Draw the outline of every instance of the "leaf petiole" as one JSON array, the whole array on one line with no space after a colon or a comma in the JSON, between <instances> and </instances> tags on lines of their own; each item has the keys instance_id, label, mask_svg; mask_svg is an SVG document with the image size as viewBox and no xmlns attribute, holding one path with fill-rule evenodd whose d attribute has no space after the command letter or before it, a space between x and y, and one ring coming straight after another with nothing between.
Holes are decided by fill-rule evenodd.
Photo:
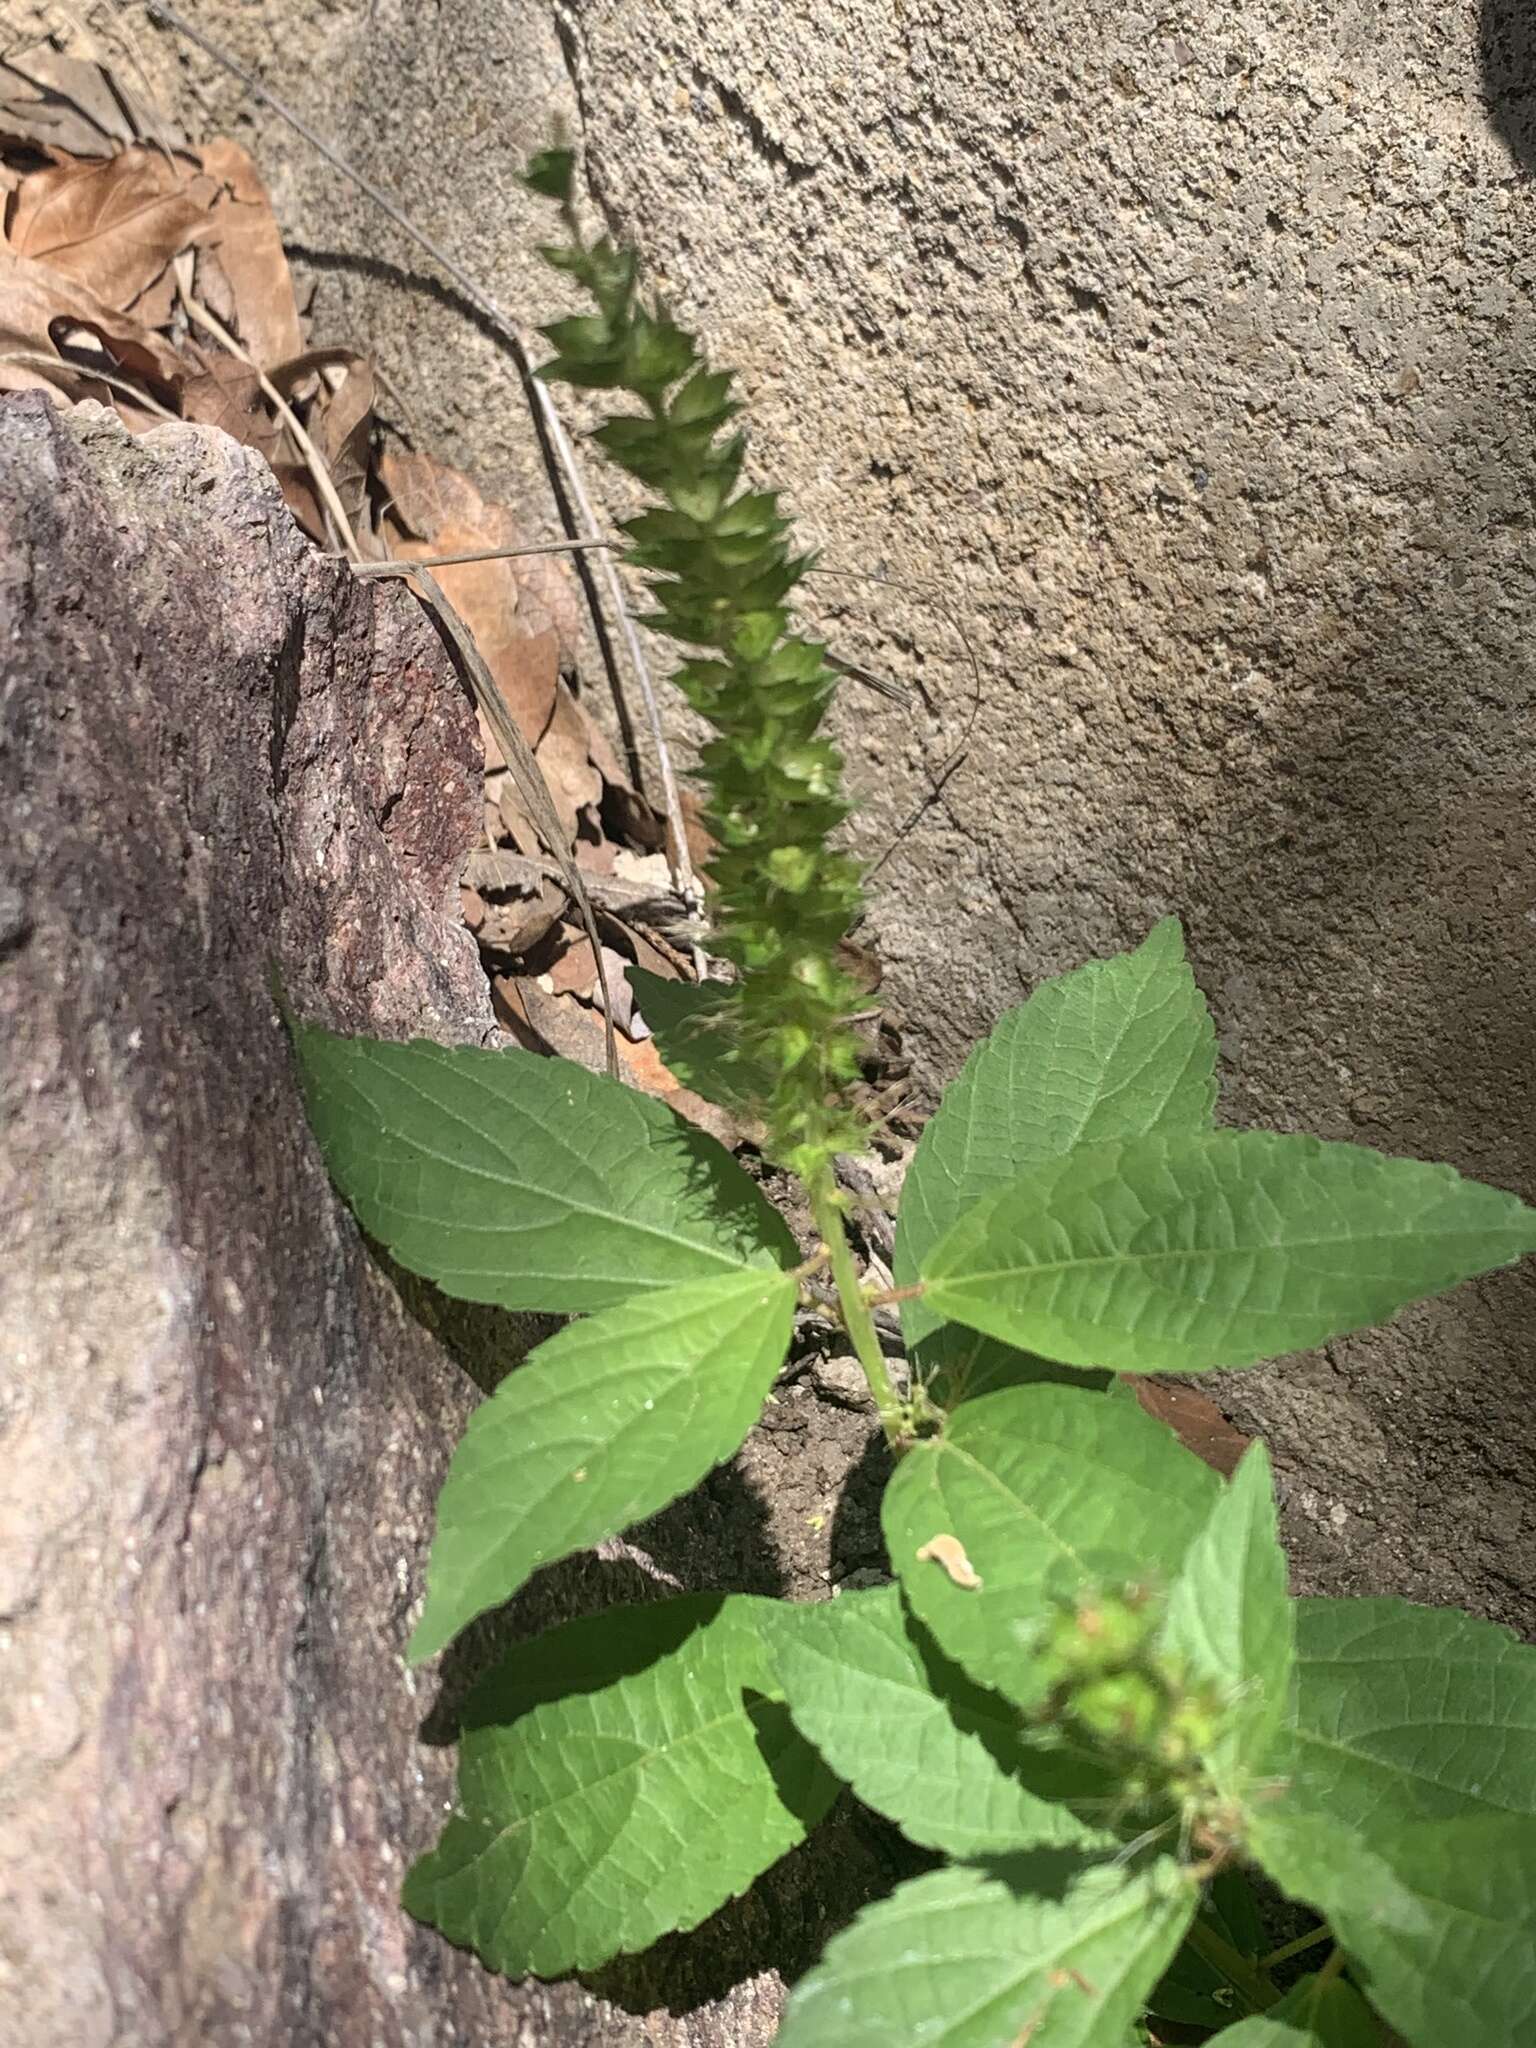
<instances>
[{"instance_id":1,"label":"leaf petiole","mask_svg":"<svg viewBox=\"0 0 1536 2048\"><path fill-rule=\"evenodd\" d=\"M1276 1949L1260 1959L1259 1967L1267 1971L1331 1937L1331 1927L1324 1921L1313 1929Z\"/></svg>"}]
</instances>

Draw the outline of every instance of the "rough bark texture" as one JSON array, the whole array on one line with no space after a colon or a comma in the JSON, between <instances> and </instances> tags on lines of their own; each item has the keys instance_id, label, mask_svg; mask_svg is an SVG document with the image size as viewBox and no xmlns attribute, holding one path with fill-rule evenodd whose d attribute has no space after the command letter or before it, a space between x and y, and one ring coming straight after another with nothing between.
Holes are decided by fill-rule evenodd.
<instances>
[{"instance_id":1,"label":"rough bark texture","mask_svg":"<svg viewBox=\"0 0 1536 2048\"><path fill-rule=\"evenodd\" d=\"M474 721L434 636L402 589L358 585L300 539L265 468L212 429L172 427L132 439L94 407L66 417L32 394L0 400L0 1237L0 2041L22 2048L448 2048L449 2043L751 2044L771 2037L781 1992L769 1961L808 1961L824 1908L874 1882L834 1829L821 1866L793 1858L759 1899L602 1988L503 1985L404 1916L395 1900L404 1863L432 1839L450 1786L450 1713L405 1673L400 1657L439 1484L474 1391L435 1331L489 1373L507 1364L528 1331L487 1311L453 1316L420 1285L395 1287L331 1192L302 1114L270 973L296 1010L338 1028L466 1042L492 1035L484 978L455 910L456 871L480 811ZM619 1558L544 1584L518 1628L655 1583ZM707 1518L743 1523L729 1503L679 1536L693 1557L728 1554Z\"/></svg>"},{"instance_id":2,"label":"rough bark texture","mask_svg":"<svg viewBox=\"0 0 1536 2048\"><path fill-rule=\"evenodd\" d=\"M929 1087L1042 975L1138 939L1161 911L1178 910L1226 1036L1225 1115L1418 1153L1536 1194L1536 858L1531 679L1536 37L1526 0L1383 8L1371 0L1194 0L1171 13L1066 0L830 0L787 10L776 0L571 0L545 10L477 0L429 11L404 0L210 0L197 17L314 117L532 325L551 306L551 284L529 253L544 224L514 186L517 165L564 111L584 143L593 207L638 241L681 310L745 376L761 477L782 484L833 566L937 583L941 592L816 585L836 642L933 691L936 721L847 690L841 717L877 884L873 930ZM1272 1439L1303 1584L1460 1602L1536 1631L1531 1283L1504 1277L1369 1337L1222 1389L1236 1416ZM251 141L316 280L324 335L378 346L431 440L494 480L526 470L526 428L489 343L422 280L430 265L264 112ZM199 57L159 43L158 74L189 120L238 121L239 95ZM964 743L939 800L933 774Z\"/></svg>"}]
</instances>

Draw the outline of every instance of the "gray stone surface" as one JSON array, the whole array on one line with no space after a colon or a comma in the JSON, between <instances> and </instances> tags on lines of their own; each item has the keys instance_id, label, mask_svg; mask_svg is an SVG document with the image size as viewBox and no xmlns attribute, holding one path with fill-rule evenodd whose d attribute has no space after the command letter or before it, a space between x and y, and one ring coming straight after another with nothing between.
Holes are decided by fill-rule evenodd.
<instances>
[{"instance_id":1,"label":"gray stone surface","mask_svg":"<svg viewBox=\"0 0 1536 2048\"><path fill-rule=\"evenodd\" d=\"M16 2048L405 2048L617 2043L736 2048L772 2037L786 1969L805 1967L826 1921L882 1883L882 1867L843 1824L696 1935L591 1987L504 1984L404 1916L396 1898L405 1863L432 1840L451 1786L452 1699L492 1644L485 1629L429 1678L407 1674L401 1658L441 1478L474 1394L457 1356L485 1382L527 1347L530 1321L452 1308L375 1262L330 1188L306 1125L268 977L275 968L296 1011L339 1028L474 1043L493 1033L484 976L456 910L456 873L481 805L474 720L431 630L401 588L357 585L303 542L263 465L210 428L168 426L135 440L93 407L65 419L30 394L0 399L0 1345L0 2039ZM652 1595L674 1559L776 1586L752 1516L725 1474L690 1521L605 1557L544 1579L510 1625L521 1634L607 1599Z\"/></svg>"}]
</instances>

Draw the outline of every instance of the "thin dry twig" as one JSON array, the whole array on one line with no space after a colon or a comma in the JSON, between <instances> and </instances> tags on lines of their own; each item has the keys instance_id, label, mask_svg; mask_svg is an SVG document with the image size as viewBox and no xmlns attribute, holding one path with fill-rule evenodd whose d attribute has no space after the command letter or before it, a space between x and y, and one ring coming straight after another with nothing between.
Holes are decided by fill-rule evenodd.
<instances>
[{"instance_id":1,"label":"thin dry twig","mask_svg":"<svg viewBox=\"0 0 1536 2048\"><path fill-rule=\"evenodd\" d=\"M610 992L594 908L584 880L572 856L540 768L466 626L432 574L418 563L378 564L378 574L393 573L417 585L456 652L476 702L504 756L521 801L559 867L561 877L577 905L593 954L602 1001L607 1066L610 1077L621 1079Z\"/></svg>"},{"instance_id":2,"label":"thin dry twig","mask_svg":"<svg viewBox=\"0 0 1536 2048\"><path fill-rule=\"evenodd\" d=\"M576 539L512 547L501 547L461 551L415 559L414 566L430 568L503 559L511 559L579 550L621 548L624 543L600 539ZM366 576L393 573L394 565L389 563L360 563L355 565L358 574Z\"/></svg>"},{"instance_id":3,"label":"thin dry twig","mask_svg":"<svg viewBox=\"0 0 1536 2048\"><path fill-rule=\"evenodd\" d=\"M597 524L571 442L546 387L535 377L522 333L485 289L431 238L381 189L250 72L162 0L146 0L149 15L194 43L289 125L431 257L498 332L512 352L525 392L563 473L563 481L590 533ZM679 893L702 902L688 852L684 820L667 742L644 654L628 614L617 566L604 554L597 563L620 626L644 705L663 785L663 805L670 829L669 859ZM577 556L593 612L595 630L608 662L605 625L582 553ZM616 672L609 666L621 722L626 718ZM564 497L556 490L557 505L566 519Z\"/></svg>"},{"instance_id":4,"label":"thin dry twig","mask_svg":"<svg viewBox=\"0 0 1536 2048\"><path fill-rule=\"evenodd\" d=\"M422 566L435 567L581 550L624 549L627 542L595 538L554 541L521 546L479 549L419 558ZM827 648L823 657L838 674L860 683L899 704L910 704L912 693L903 686L858 663L848 662ZM383 573L378 565L358 564L358 573L363 575ZM636 622L627 610L623 616L631 628Z\"/></svg>"},{"instance_id":5,"label":"thin dry twig","mask_svg":"<svg viewBox=\"0 0 1536 2048\"><path fill-rule=\"evenodd\" d=\"M39 370L48 370L55 374L72 372L77 375L103 384L127 396L135 404L169 422L180 423L180 416L162 405L140 386L125 378L103 369L92 367L41 351L15 350L0 356L0 363L11 363Z\"/></svg>"}]
</instances>

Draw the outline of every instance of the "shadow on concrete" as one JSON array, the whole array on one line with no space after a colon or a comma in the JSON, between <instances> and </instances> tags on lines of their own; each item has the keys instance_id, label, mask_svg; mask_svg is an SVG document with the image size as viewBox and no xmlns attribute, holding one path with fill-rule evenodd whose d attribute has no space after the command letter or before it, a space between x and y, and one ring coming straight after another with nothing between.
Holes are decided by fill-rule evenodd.
<instances>
[{"instance_id":1,"label":"shadow on concrete","mask_svg":"<svg viewBox=\"0 0 1536 2048\"><path fill-rule=\"evenodd\" d=\"M1516 161L1527 169L1536 168L1536 9L1530 0L1482 0L1479 46L1485 104L1493 127L1505 141Z\"/></svg>"}]
</instances>

